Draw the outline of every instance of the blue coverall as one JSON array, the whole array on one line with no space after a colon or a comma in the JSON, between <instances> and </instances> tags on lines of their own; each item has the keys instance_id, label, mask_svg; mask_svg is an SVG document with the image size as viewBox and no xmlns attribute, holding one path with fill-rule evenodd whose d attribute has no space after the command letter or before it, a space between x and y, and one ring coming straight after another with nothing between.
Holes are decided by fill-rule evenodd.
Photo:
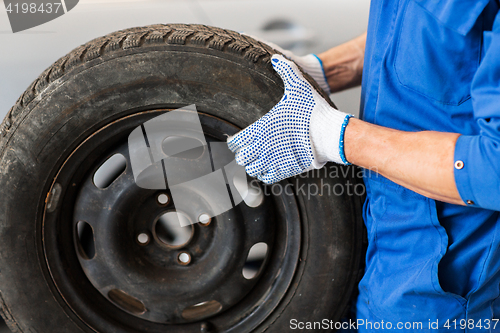
<instances>
[{"instance_id":1,"label":"blue coverall","mask_svg":"<svg viewBox=\"0 0 500 333\"><path fill-rule=\"evenodd\" d=\"M364 217L368 233L369 243L366 259L366 272L359 286L359 294L356 304L356 318L373 324L358 326L360 332L381 332L380 323L384 321L384 332L390 325L394 331L441 332L500 332L500 323L495 324L500 317L500 35L499 0L372 0L363 73L361 117L368 122L391 128L407 131L429 130L460 133L455 152L455 165L454 174L460 196L469 206L459 206L431 200L394 183L375 173L366 172L367 199L364 209Z\"/></svg>"}]
</instances>

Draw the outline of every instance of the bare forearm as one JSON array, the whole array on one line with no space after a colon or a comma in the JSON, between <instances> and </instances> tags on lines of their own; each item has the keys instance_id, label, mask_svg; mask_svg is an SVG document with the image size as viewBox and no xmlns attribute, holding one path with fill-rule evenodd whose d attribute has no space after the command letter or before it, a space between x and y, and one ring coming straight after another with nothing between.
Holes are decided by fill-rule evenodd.
<instances>
[{"instance_id":1,"label":"bare forearm","mask_svg":"<svg viewBox=\"0 0 500 333\"><path fill-rule=\"evenodd\" d=\"M395 130L371 124L352 118L346 128L345 135L345 152L347 160L352 163L368 169L373 169L385 177L401 185L427 197L445 202L464 205L457 190L454 178L454 146L460 134L428 131L418 132L407 132Z\"/></svg>"},{"instance_id":2,"label":"bare forearm","mask_svg":"<svg viewBox=\"0 0 500 333\"><path fill-rule=\"evenodd\" d=\"M318 55L318 57L322 60L324 69L331 92L335 92L347 89L359 85L361 81L363 66L366 38L366 33L346 43L340 45Z\"/></svg>"}]
</instances>

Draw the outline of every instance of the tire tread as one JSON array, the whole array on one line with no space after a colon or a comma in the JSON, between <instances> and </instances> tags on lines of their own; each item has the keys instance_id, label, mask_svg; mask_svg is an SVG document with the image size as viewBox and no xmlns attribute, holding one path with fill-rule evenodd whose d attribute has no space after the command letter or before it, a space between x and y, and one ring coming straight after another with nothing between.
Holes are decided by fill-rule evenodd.
<instances>
[{"instance_id":1,"label":"tire tread","mask_svg":"<svg viewBox=\"0 0 500 333\"><path fill-rule=\"evenodd\" d=\"M259 42L250 37L242 35L234 31L198 24L156 24L149 26L121 30L93 40L76 48L68 54L58 60L38 77L21 96L10 110L0 126L0 139L12 133L20 122L20 116L30 103L38 97L50 84L89 62L106 55L126 49L146 47L152 44L167 44L188 45L208 48L240 55L254 63L260 61L270 63L271 54L280 53L267 45ZM323 93L313 80L309 80L317 90Z\"/></svg>"}]
</instances>

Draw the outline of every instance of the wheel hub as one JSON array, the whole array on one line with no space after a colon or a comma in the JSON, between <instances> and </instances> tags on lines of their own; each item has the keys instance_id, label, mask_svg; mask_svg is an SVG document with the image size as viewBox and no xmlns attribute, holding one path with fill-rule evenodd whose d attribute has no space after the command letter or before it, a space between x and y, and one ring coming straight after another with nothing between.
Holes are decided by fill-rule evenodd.
<instances>
[{"instance_id":1,"label":"wheel hub","mask_svg":"<svg viewBox=\"0 0 500 333\"><path fill-rule=\"evenodd\" d=\"M109 331L118 322L134 331L164 332L166 325L171 332L199 332L200 327L212 327L222 332L240 332L253 330L276 308L290 286L297 266L301 239L299 213L295 198L285 192L277 196L266 196L256 203L242 202L228 211L212 218L205 192L188 186L173 198L170 188L155 190L140 188L134 181L126 139L134 128L166 110L154 110L127 116L103 127L86 139L63 163L50 188L42 228L44 253L52 279L62 299L83 322L97 331ZM213 116L200 114L201 123L207 141L225 141L225 134L233 135L239 129ZM113 158L120 162L112 177L98 176L102 168ZM188 227L181 228L171 215L189 220ZM253 250L265 248L256 262ZM191 206L185 211L187 201Z\"/></svg>"},{"instance_id":2,"label":"wheel hub","mask_svg":"<svg viewBox=\"0 0 500 333\"><path fill-rule=\"evenodd\" d=\"M127 167L106 189L96 186L94 178L97 171L88 173L82 184L76 200L73 221L77 230L77 223L87 223L91 228L93 244L89 244L76 232L75 241L80 263L88 279L101 294L123 310L147 320L160 323L182 323L205 318L231 307L244 297L256 283L257 279L246 279L242 273L250 246L261 242L271 245L273 232L272 216L268 213L270 204L264 202L257 207L238 207L211 219L210 223L198 223L210 209L204 197L195 191L186 190L181 198L177 191L175 201L184 200L193 206L190 214L177 210L170 189L155 191L140 188L136 184L131 170ZM130 161L127 142L106 153L120 154ZM82 249L90 246L95 254L91 259ZM182 227L178 216L189 221L187 226ZM146 240L142 243L138 241L140 235ZM99 160L97 166L104 164ZM207 136L207 141L214 139Z\"/></svg>"}]
</instances>

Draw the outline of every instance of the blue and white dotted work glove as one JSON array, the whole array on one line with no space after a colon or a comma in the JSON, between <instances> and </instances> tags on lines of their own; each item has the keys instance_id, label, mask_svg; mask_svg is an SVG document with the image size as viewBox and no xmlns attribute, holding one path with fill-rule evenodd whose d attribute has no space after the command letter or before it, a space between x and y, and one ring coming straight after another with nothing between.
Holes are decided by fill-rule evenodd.
<instances>
[{"instance_id":1,"label":"blue and white dotted work glove","mask_svg":"<svg viewBox=\"0 0 500 333\"><path fill-rule=\"evenodd\" d=\"M298 65L317 82L320 87L329 95L331 92L324 70L323 64L321 59L315 54L310 54L303 56L299 56L295 55L292 51L286 50L274 43L262 40L255 36L247 35L259 41L268 45L278 51L284 54L286 57L294 62Z\"/></svg>"},{"instance_id":2,"label":"blue and white dotted work glove","mask_svg":"<svg viewBox=\"0 0 500 333\"><path fill-rule=\"evenodd\" d=\"M273 55L272 64L275 70L283 80L285 88L284 94L280 102L261 118L251 125L228 139L229 149L236 154L236 162L244 167L249 175L269 184L310 170L314 168L321 168L326 162L331 161L342 164L349 164L345 158L343 143L344 131L351 116L339 111L330 106L304 78L297 66L292 62L279 55Z\"/></svg>"},{"instance_id":3,"label":"blue and white dotted work glove","mask_svg":"<svg viewBox=\"0 0 500 333\"><path fill-rule=\"evenodd\" d=\"M329 84L328 84L322 61L316 54L310 54L303 56L298 56L289 50L285 50L280 47L274 43L268 42L268 46L269 45L282 53L289 59L296 63L298 65L317 82L320 87L329 95L331 92Z\"/></svg>"}]
</instances>

